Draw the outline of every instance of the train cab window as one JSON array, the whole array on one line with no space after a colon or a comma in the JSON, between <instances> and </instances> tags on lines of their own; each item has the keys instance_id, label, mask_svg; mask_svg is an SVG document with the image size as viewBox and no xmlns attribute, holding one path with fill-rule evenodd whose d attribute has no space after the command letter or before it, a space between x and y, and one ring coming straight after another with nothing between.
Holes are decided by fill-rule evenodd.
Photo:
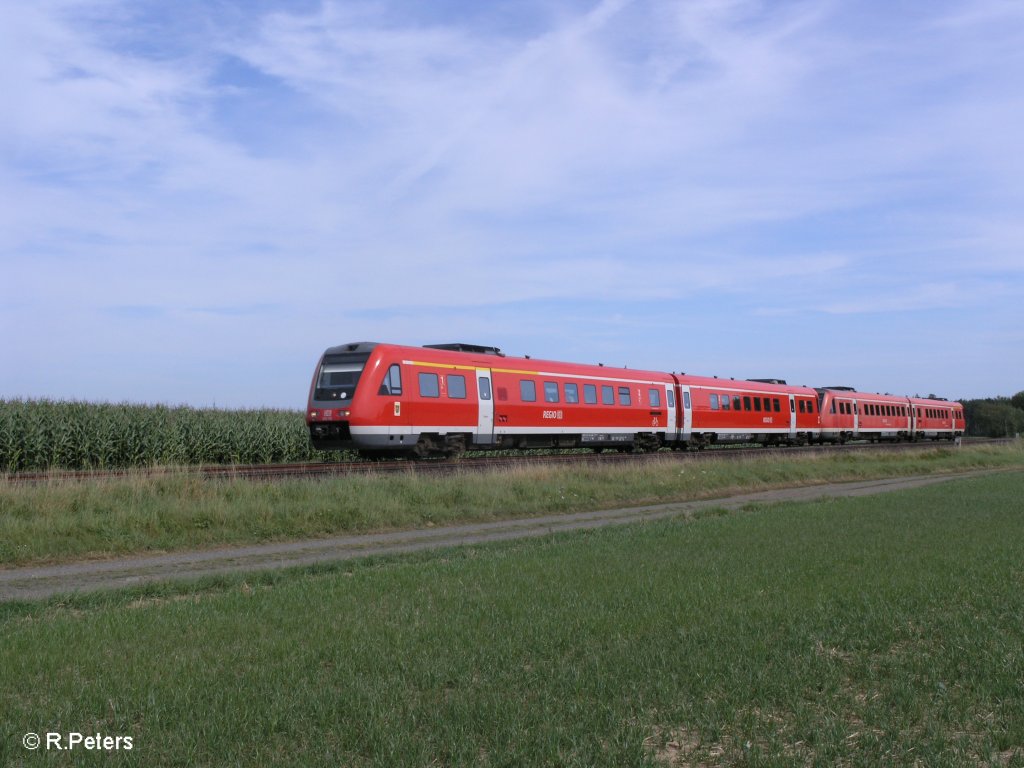
<instances>
[{"instance_id":1,"label":"train cab window","mask_svg":"<svg viewBox=\"0 0 1024 768\"><path fill-rule=\"evenodd\" d=\"M465 375L450 375L447 377L448 391L449 398L458 399L466 399L467 395Z\"/></svg>"},{"instance_id":2,"label":"train cab window","mask_svg":"<svg viewBox=\"0 0 1024 768\"><path fill-rule=\"evenodd\" d=\"M490 379L485 377L479 378L478 385L480 400L486 401L491 400L491 386Z\"/></svg>"},{"instance_id":3,"label":"train cab window","mask_svg":"<svg viewBox=\"0 0 1024 768\"><path fill-rule=\"evenodd\" d=\"M565 402L569 404L575 404L579 403L579 394L578 385L574 383L564 383L564 390Z\"/></svg>"},{"instance_id":4,"label":"train cab window","mask_svg":"<svg viewBox=\"0 0 1024 768\"><path fill-rule=\"evenodd\" d=\"M748 411L752 410L751 399L749 396L745 396L741 399L743 399L743 410Z\"/></svg>"},{"instance_id":5,"label":"train cab window","mask_svg":"<svg viewBox=\"0 0 1024 768\"><path fill-rule=\"evenodd\" d=\"M520 384L521 400L524 402L536 402L536 383L531 380L521 380Z\"/></svg>"},{"instance_id":6,"label":"train cab window","mask_svg":"<svg viewBox=\"0 0 1024 768\"><path fill-rule=\"evenodd\" d=\"M649 394L649 399L651 408L661 408L661 402L660 391L655 388L650 388L648 392Z\"/></svg>"},{"instance_id":7,"label":"train cab window","mask_svg":"<svg viewBox=\"0 0 1024 768\"><path fill-rule=\"evenodd\" d=\"M419 393L421 397L435 398L439 397L439 387L438 374L434 373L418 373L419 387Z\"/></svg>"},{"instance_id":8,"label":"train cab window","mask_svg":"<svg viewBox=\"0 0 1024 768\"><path fill-rule=\"evenodd\" d=\"M402 387L400 366L397 364L393 364L389 368L381 384L378 395L388 395L397 396L402 394Z\"/></svg>"},{"instance_id":9,"label":"train cab window","mask_svg":"<svg viewBox=\"0 0 1024 768\"><path fill-rule=\"evenodd\" d=\"M596 385L590 384L584 384L584 402L588 404L597 404L598 400L597 395L597 389Z\"/></svg>"},{"instance_id":10,"label":"train cab window","mask_svg":"<svg viewBox=\"0 0 1024 768\"><path fill-rule=\"evenodd\" d=\"M710 404L711 410L719 410L720 406L719 405L719 394L710 394Z\"/></svg>"},{"instance_id":11,"label":"train cab window","mask_svg":"<svg viewBox=\"0 0 1024 768\"><path fill-rule=\"evenodd\" d=\"M557 382L544 382L544 396L545 402L552 403L556 403L560 402L559 395L559 388Z\"/></svg>"},{"instance_id":12,"label":"train cab window","mask_svg":"<svg viewBox=\"0 0 1024 768\"><path fill-rule=\"evenodd\" d=\"M780 399L776 398L773 401L773 408L774 412L781 412L781 406Z\"/></svg>"},{"instance_id":13,"label":"train cab window","mask_svg":"<svg viewBox=\"0 0 1024 768\"><path fill-rule=\"evenodd\" d=\"M730 410L730 397L727 395L721 395L721 406L722 410Z\"/></svg>"},{"instance_id":14,"label":"train cab window","mask_svg":"<svg viewBox=\"0 0 1024 768\"><path fill-rule=\"evenodd\" d=\"M615 405L614 391L614 387L607 385L602 385L602 403L605 405Z\"/></svg>"},{"instance_id":15,"label":"train cab window","mask_svg":"<svg viewBox=\"0 0 1024 768\"><path fill-rule=\"evenodd\" d=\"M618 387L619 405L627 406L631 406L631 396L629 387Z\"/></svg>"}]
</instances>

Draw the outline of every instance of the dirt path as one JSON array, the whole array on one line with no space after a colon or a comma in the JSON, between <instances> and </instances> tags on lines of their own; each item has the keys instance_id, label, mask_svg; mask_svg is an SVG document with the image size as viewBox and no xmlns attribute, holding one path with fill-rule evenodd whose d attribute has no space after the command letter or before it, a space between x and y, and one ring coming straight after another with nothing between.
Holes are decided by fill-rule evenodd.
<instances>
[{"instance_id":1,"label":"dirt path","mask_svg":"<svg viewBox=\"0 0 1024 768\"><path fill-rule=\"evenodd\" d=\"M830 497L853 497L914 488L992 472L987 471L831 484L748 493L725 498L663 504L648 506L401 531L147 556L124 557L111 560L0 570L0 601L40 599L59 594L135 586L160 580L184 580L220 574L283 568L369 556L547 535L556 532L581 530L678 516L686 517L707 509L738 509L749 503L807 501Z\"/></svg>"}]
</instances>

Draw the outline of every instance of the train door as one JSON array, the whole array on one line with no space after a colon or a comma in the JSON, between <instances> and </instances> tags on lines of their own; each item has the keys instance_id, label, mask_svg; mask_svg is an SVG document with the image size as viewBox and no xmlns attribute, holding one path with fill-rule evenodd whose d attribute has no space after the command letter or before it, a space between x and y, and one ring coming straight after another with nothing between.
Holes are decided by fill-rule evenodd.
<instances>
[{"instance_id":1,"label":"train door","mask_svg":"<svg viewBox=\"0 0 1024 768\"><path fill-rule=\"evenodd\" d=\"M859 403L855 398L852 402L853 420L853 432L855 437L859 436Z\"/></svg>"},{"instance_id":2,"label":"train door","mask_svg":"<svg viewBox=\"0 0 1024 768\"><path fill-rule=\"evenodd\" d=\"M797 433L797 422L795 396L791 395L789 397L790 422L789 429L789 434L790 440L795 440Z\"/></svg>"},{"instance_id":3,"label":"train door","mask_svg":"<svg viewBox=\"0 0 1024 768\"><path fill-rule=\"evenodd\" d=\"M682 427L680 439L684 441L689 441L692 433L692 405L690 387L686 385L680 385L680 394L682 410Z\"/></svg>"},{"instance_id":4,"label":"train door","mask_svg":"<svg viewBox=\"0 0 1024 768\"><path fill-rule=\"evenodd\" d=\"M677 410L674 393L674 388L672 384L668 384L665 388L665 397L667 418L666 425L666 439L673 442L679 440L679 433L677 421Z\"/></svg>"},{"instance_id":5,"label":"train door","mask_svg":"<svg viewBox=\"0 0 1024 768\"><path fill-rule=\"evenodd\" d=\"M478 369L476 371L479 408L476 442L480 444L492 444L494 440L494 407L491 382L491 373L489 369Z\"/></svg>"}]
</instances>

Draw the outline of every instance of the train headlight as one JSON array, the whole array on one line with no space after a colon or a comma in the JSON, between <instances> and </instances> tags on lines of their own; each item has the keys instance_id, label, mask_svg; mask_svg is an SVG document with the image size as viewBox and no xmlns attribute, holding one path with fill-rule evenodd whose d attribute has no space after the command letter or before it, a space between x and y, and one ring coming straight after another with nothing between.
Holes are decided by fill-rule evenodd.
<instances>
[{"instance_id":1,"label":"train headlight","mask_svg":"<svg viewBox=\"0 0 1024 768\"><path fill-rule=\"evenodd\" d=\"M319 411L315 410L310 410L309 415L311 419L315 419L319 417Z\"/></svg>"}]
</instances>

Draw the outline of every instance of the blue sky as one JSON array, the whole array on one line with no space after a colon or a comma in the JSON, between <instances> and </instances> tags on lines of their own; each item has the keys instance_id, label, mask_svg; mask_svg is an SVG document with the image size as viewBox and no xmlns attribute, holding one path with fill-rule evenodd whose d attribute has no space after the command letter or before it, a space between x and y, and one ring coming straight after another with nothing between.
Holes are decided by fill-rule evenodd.
<instances>
[{"instance_id":1,"label":"blue sky","mask_svg":"<svg viewBox=\"0 0 1024 768\"><path fill-rule=\"evenodd\" d=\"M972 398L1024 390L1024 5L1016 0L944 2L645 1L363 2L0 0L0 324L0 396L302 408L316 357L327 346L361 339L415 344L462 341L500 346L510 354L737 377L781 377L802 385L847 384L873 391Z\"/></svg>"}]
</instances>

